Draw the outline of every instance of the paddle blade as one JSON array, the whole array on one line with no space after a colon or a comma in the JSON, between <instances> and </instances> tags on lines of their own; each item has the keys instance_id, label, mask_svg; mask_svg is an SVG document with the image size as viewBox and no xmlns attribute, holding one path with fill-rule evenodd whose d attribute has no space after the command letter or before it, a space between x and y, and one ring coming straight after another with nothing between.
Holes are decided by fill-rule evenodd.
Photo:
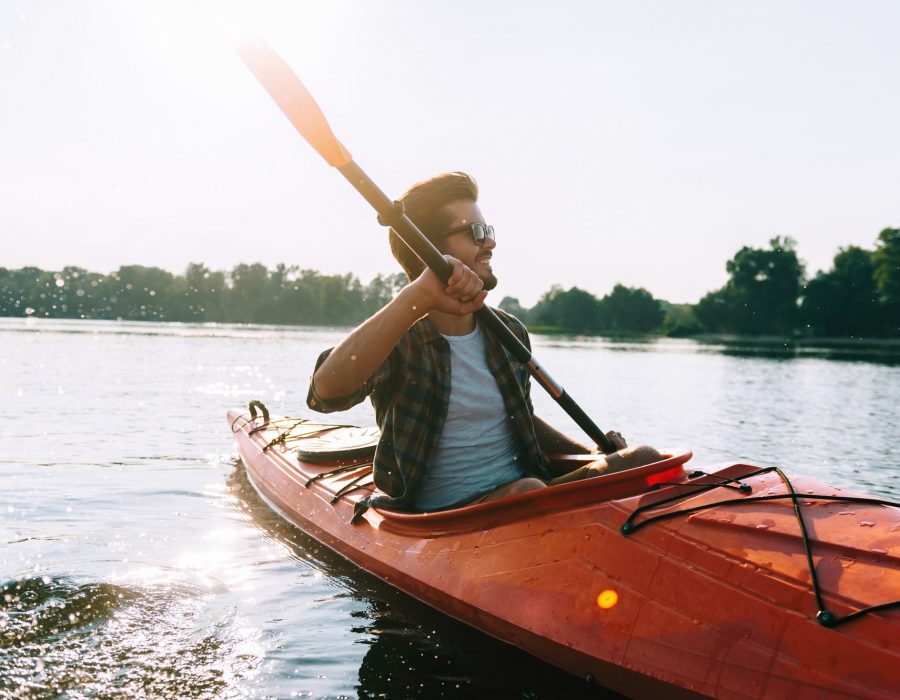
<instances>
[{"instance_id":1,"label":"paddle blade","mask_svg":"<svg viewBox=\"0 0 900 700\"><path fill-rule=\"evenodd\" d=\"M243 39L236 43L237 50L248 67L294 126L313 148L332 166L341 167L352 161L352 157L335 136L321 110L307 89L283 59L260 38L255 37L248 39Z\"/></svg>"}]
</instances>

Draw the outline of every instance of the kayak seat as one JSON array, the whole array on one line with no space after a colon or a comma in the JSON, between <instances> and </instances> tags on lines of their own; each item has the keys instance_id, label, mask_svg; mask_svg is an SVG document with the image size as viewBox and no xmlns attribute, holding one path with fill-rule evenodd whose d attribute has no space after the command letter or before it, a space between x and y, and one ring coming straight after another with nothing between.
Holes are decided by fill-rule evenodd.
<instances>
[{"instance_id":1,"label":"kayak seat","mask_svg":"<svg viewBox=\"0 0 900 700\"><path fill-rule=\"evenodd\" d=\"M534 517L538 514L568 510L599 502L636 496L667 483L680 483L687 480L683 465L692 457L692 451L685 449L661 450L664 460L623 471L553 486L503 498L441 511L419 513L391 510L380 507L373 508L382 519L379 526L390 531L422 537L432 537L488 528L517 520ZM576 465L596 459L596 455L554 455L552 459Z\"/></svg>"}]
</instances>

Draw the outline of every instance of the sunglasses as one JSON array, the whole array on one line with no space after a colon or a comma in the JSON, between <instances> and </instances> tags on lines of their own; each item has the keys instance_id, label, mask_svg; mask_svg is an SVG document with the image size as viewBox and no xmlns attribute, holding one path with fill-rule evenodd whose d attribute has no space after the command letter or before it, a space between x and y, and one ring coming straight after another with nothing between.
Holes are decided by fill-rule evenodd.
<instances>
[{"instance_id":1,"label":"sunglasses","mask_svg":"<svg viewBox=\"0 0 900 700\"><path fill-rule=\"evenodd\" d=\"M480 223L471 223L452 228L439 234L439 238L466 231L470 231L474 242L479 246L483 246L486 239L496 242L495 234L493 226Z\"/></svg>"}]
</instances>

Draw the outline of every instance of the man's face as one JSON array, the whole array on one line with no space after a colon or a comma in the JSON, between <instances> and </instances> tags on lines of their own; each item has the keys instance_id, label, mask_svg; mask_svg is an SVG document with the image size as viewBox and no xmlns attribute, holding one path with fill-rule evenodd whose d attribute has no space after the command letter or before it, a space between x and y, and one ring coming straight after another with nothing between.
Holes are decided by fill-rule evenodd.
<instances>
[{"instance_id":1,"label":"man's face","mask_svg":"<svg viewBox=\"0 0 900 700\"><path fill-rule=\"evenodd\" d=\"M483 282L485 290L493 290L499 282L493 273L491 262L493 250L496 246L496 241L486 239L481 246L474 242L471 232L463 231L445 237L437 242L442 253L450 255L458 259L475 272ZM454 217L447 230L470 223L486 223L477 204L468 200L461 200L445 205L444 210Z\"/></svg>"}]
</instances>

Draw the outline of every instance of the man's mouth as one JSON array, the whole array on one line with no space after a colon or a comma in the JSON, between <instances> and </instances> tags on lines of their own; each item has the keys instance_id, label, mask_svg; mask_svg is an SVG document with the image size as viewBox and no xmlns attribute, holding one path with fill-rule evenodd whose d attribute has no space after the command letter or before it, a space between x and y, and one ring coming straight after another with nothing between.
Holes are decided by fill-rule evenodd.
<instances>
[{"instance_id":1,"label":"man's mouth","mask_svg":"<svg viewBox=\"0 0 900 700\"><path fill-rule=\"evenodd\" d=\"M493 255L489 253L477 256L476 255L475 262L478 263L490 263Z\"/></svg>"}]
</instances>

